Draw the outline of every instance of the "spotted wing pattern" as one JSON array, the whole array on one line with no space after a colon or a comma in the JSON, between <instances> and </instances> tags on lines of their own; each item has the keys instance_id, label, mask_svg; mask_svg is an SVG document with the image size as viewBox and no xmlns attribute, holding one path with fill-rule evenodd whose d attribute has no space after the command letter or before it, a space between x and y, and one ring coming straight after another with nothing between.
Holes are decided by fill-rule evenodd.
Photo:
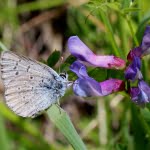
<instances>
[{"instance_id":1,"label":"spotted wing pattern","mask_svg":"<svg viewBox=\"0 0 150 150\"><path fill-rule=\"evenodd\" d=\"M55 89L56 84L58 84L59 75L52 69L49 67L36 61L30 59L23 56L16 55L16 54L10 51L6 51L1 53L1 69L2 79L4 84L5 90L5 99L6 103L10 109L14 111L17 114L24 117L34 117L41 113L42 111L46 109L52 104L56 102L59 97L63 95L59 94L59 91ZM60 80L59 83L63 85Z\"/></svg>"}]
</instances>

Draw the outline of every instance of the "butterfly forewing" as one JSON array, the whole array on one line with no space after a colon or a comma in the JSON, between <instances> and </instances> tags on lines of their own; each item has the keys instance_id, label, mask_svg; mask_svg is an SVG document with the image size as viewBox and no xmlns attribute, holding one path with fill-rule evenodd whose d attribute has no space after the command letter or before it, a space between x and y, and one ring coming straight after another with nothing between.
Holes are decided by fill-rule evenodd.
<instances>
[{"instance_id":1,"label":"butterfly forewing","mask_svg":"<svg viewBox=\"0 0 150 150\"><path fill-rule=\"evenodd\" d=\"M57 99L63 95L63 93L60 94L55 88L55 85L59 84L58 83L57 78L61 78L59 76L54 70L47 66L36 61L30 59L23 56L19 56L15 54L10 51L6 51L1 54L1 73L5 88L5 96L6 104L17 114L24 117L33 117L37 115L49 107L49 106L57 101ZM59 83L62 84L64 83Z\"/></svg>"}]
</instances>

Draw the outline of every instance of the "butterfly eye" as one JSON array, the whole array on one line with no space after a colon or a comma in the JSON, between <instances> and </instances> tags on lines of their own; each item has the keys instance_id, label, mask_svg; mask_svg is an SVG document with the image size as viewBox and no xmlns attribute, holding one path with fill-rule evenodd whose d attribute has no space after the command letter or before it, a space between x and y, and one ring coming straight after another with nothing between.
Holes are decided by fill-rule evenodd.
<instances>
[{"instance_id":1,"label":"butterfly eye","mask_svg":"<svg viewBox=\"0 0 150 150\"><path fill-rule=\"evenodd\" d=\"M67 76L66 72L62 73L61 73L58 75L64 79L68 78L67 77Z\"/></svg>"},{"instance_id":2,"label":"butterfly eye","mask_svg":"<svg viewBox=\"0 0 150 150\"><path fill-rule=\"evenodd\" d=\"M64 79L66 78L66 73L61 73L60 76L61 77Z\"/></svg>"}]
</instances>

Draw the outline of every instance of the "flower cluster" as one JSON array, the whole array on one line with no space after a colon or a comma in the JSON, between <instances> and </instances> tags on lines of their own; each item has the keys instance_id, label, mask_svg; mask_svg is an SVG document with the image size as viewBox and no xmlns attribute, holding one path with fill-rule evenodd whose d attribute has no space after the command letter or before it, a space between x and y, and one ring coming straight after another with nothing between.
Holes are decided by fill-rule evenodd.
<instances>
[{"instance_id":1,"label":"flower cluster","mask_svg":"<svg viewBox=\"0 0 150 150\"><path fill-rule=\"evenodd\" d=\"M97 55L92 52L77 36L73 36L69 38L68 42L68 46L70 53L76 57L78 59L70 66L70 70L75 73L78 77L78 79L74 82L73 87L74 94L85 97L94 96L103 96L108 95L114 92L125 90L125 86L124 81L117 79L109 79L102 82L98 82L94 79L89 76L86 69L85 64L88 65L97 67L101 67L109 69L120 69L125 68L125 61L117 57L113 56L107 56ZM130 62L128 66L125 71L125 78L129 86L127 86L128 89L126 90L130 95L133 102L140 105L143 105L150 102L150 88L148 84L143 80L143 76L141 72L141 59L146 55L150 53L150 26L147 26L145 30L143 38L140 46L136 47L133 49L131 49L127 57L128 61ZM135 85L136 82L136 87Z\"/></svg>"},{"instance_id":2,"label":"flower cluster","mask_svg":"<svg viewBox=\"0 0 150 150\"><path fill-rule=\"evenodd\" d=\"M127 57L127 58L130 62L130 64L129 65L125 71L125 78L131 83L136 81L137 82L137 86L135 88L134 86L129 89L129 91L132 101L136 103L136 104L143 105L146 103L150 102L150 88L147 83L143 80L143 77L141 71L141 58L146 55L150 53L150 26L147 26L145 30L144 36L143 37L142 42L140 46L135 48L131 50L130 51Z\"/></svg>"},{"instance_id":3,"label":"flower cluster","mask_svg":"<svg viewBox=\"0 0 150 150\"><path fill-rule=\"evenodd\" d=\"M125 67L125 61L117 57L113 56L102 56L94 54L77 36L73 36L69 38L68 43L68 48L71 54L75 56L78 59L70 66L70 70L74 72L78 77L78 79L74 82L73 86L73 90L75 94L81 96L85 97L96 96L103 96L113 93L111 92L115 92L124 90L124 81L117 79L109 79L102 82L98 82L94 79L88 76L87 69L86 70L85 64L88 65L97 67L101 67L110 69L114 68L116 69L120 69ZM98 75L101 76L101 75L102 74Z\"/></svg>"}]
</instances>

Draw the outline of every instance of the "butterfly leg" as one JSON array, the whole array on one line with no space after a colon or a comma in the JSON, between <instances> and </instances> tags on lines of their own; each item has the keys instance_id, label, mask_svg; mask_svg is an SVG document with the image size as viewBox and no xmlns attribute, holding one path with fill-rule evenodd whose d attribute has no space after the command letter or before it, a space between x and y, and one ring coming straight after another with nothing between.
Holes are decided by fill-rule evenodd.
<instances>
[{"instance_id":1,"label":"butterfly leg","mask_svg":"<svg viewBox=\"0 0 150 150\"><path fill-rule=\"evenodd\" d=\"M60 103L58 99L56 104L60 107Z\"/></svg>"},{"instance_id":2,"label":"butterfly leg","mask_svg":"<svg viewBox=\"0 0 150 150\"><path fill-rule=\"evenodd\" d=\"M55 104L58 108L61 115L61 112L60 103L58 99L57 102Z\"/></svg>"}]
</instances>

